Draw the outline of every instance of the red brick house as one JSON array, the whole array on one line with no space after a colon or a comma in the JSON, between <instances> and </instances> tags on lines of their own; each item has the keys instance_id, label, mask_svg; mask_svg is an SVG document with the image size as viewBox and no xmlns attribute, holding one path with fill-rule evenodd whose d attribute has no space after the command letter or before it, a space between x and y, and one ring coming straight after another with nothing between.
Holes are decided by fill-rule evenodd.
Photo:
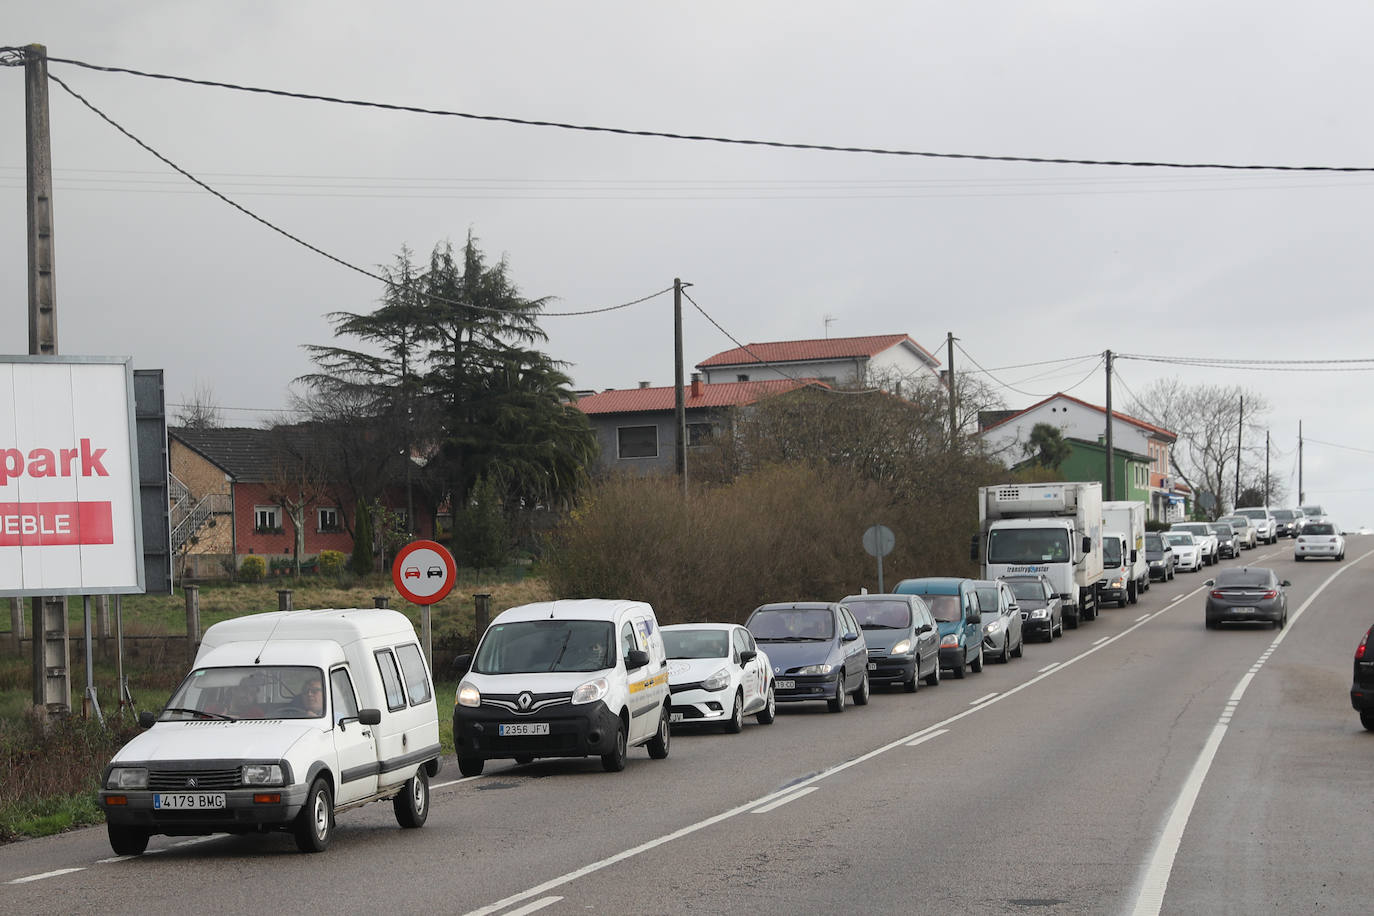
<instances>
[{"instance_id":1,"label":"red brick house","mask_svg":"<svg viewBox=\"0 0 1374 916\"><path fill-rule=\"evenodd\" d=\"M267 430L237 427L202 429L172 428L168 430L172 510L172 548L179 561L185 557L184 576L203 579L238 568L245 556L259 554L270 560L293 558L296 547L296 532L288 502L291 491L304 498L302 561L316 558L323 549L351 554L355 546L350 532L356 504L343 482L330 479L329 469L340 467L331 457L332 448L306 425ZM412 496L416 517L409 527L415 537L434 537L434 512L417 490ZM406 524L407 500L404 484L384 488L383 505Z\"/></svg>"}]
</instances>

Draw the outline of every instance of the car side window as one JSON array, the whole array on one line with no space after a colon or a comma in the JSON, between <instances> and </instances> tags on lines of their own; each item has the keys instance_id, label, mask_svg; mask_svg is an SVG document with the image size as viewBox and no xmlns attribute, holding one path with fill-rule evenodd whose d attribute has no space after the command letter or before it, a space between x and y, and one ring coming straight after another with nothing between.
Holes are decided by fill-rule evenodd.
<instances>
[{"instance_id":1,"label":"car side window","mask_svg":"<svg viewBox=\"0 0 1374 916\"><path fill-rule=\"evenodd\" d=\"M390 650L383 649L373 652L377 663L384 687L388 709L392 711L404 708L406 704L406 699L396 659Z\"/></svg>"},{"instance_id":2,"label":"car side window","mask_svg":"<svg viewBox=\"0 0 1374 916\"><path fill-rule=\"evenodd\" d=\"M840 612L842 626L845 636L857 636L859 629L854 619L847 608L841 607Z\"/></svg>"},{"instance_id":3,"label":"car side window","mask_svg":"<svg viewBox=\"0 0 1374 916\"><path fill-rule=\"evenodd\" d=\"M626 657L630 652L640 648L638 642L633 624L627 621L622 627L621 638L622 645L621 652L622 658Z\"/></svg>"},{"instance_id":4,"label":"car side window","mask_svg":"<svg viewBox=\"0 0 1374 916\"><path fill-rule=\"evenodd\" d=\"M354 690L347 670L343 668L337 668L330 672L330 682L332 702L335 716L335 725L345 719L356 718L358 714L358 707Z\"/></svg>"},{"instance_id":5,"label":"car side window","mask_svg":"<svg viewBox=\"0 0 1374 916\"><path fill-rule=\"evenodd\" d=\"M740 653L749 650L747 631L740 629L733 630L734 656L734 661L739 662Z\"/></svg>"},{"instance_id":6,"label":"car side window","mask_svg":"<svg viewBox=\"0 0 1374 916\"><path fill-rule=\"evenodd\" d=\"M402 671L409 701L412 706L428 702L432 697L427 666L419 646L415 644L408 644L397 647L396 652Z\"/></svg>"}]
</instances>

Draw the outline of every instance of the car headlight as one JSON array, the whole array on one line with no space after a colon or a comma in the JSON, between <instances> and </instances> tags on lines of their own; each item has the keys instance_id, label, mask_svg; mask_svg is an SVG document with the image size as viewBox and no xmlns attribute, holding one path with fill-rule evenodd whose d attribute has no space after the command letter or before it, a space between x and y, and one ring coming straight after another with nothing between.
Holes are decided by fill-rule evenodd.
<instances>
[{"instance_id":1,"label":"car headlight","mask_svg":"<svg viewBox=\"0 0 1374 916\"><path fill-rule=\"evenodd\" d=\"M893 656L908 655L912 653L913 649L913 642L909 639L903 639L892 647L889 654Z\"/></svg>"},{"instance_id":2,"label":"car headlight","mask_svg":"<svg viewBox=\"0 0 1374 916\"><path fill-rule=\"evenodd\" d=\"M472 708L480 707L481 701L481 697L480 690L470 683L465 681L460 684L455 699L455 704L461 706Z\"/></svg>"},{"instance_id":3,"label":"car headlight","mask_svg":"<svg viewBox=\"0 0 1374 916\"><path fill-rule=\"evenodd\" d=\"M111 770L106 782L106 789L146 789L148 785L148 770L144 767L116 767Z\"/></svg>"},{"instance_id":4,"label":"car headlight","mask_svg":"<svg viewBox=\"0 0 1374 916\"><path fill-rule=\"evenodd\" d=\"M960 644L960 634L956 633L952 633L946 635L941 638L940 648L957 648Z\"/></svg>"},{"instance_id":5,"label":"car headlight","mask_svg":"<svg viewBox=\"0 0 1374 916\"><path fill-rule=\"evenodd\" d=\"M730 673L728 668L721 668L712 674L702 682L702 687L709 691L716 691L721 690L728 686L730 682Z\"/></svg>"},{"instance_id":6,"label":"car headlight","mask_svg":"<svg viewBox=\"0 0 1374 916\"><path fill-rule=\"evenodd\" d=\"M1115 589L1119 589L1124 587L1124 579L1120 577L1112 580L1109 587Z\"/></svg>"},{"instance_id":7,"label":"car headlight","mask_svg":"<svg viewBox=\"0 0 1374 916\"><path fill-rule=\"evenodd\" d=\"M829 664L819 664L800 667L794 672L799 675L827 675L832 672L833 666Z\"/></svg>"},{"instance_id":8,"label":"car headlight","mask_svg":"<svg viewBox=\"0 0 1374 916\"><path fill-rule=\"evenodd\" d=\"M1045 619L1049 617L1050 612L1048 608L1038 608L1032 610L1030 613L1030 619Z\"/></svg>"},{"instance_id":9,"label":"car headlight","mask_svg":"<svg viewBox=\"0 0 1374 916\"><path fill-rule=\"evenodd\" d=\"M987 626L986 631L987 635L994 635L1002 631L1003 621L999 620L991 623Z\"/></svg>"},{"instance_id":10,"label":"car headlight","mask_svg":"<svg viewBox=\"0 0 1374 916\"><path fill-rule=\"evenodd\" d=\"M284 785L283 771L280 764L250 764L242 767L241 777L243 786L277 786Z\"/></svg>"},{"instance_id":11,"label":"car headlight","mask_svg":"<svg viewBox=\"0 0 1374 916\"><path fill-rule=\"evenodd\" d=\"M586 682L575 689L572 694L571 703L577 705L598 701L605 697L609 691L609 682L603 677Z\"/></svg>"}]
</instances>

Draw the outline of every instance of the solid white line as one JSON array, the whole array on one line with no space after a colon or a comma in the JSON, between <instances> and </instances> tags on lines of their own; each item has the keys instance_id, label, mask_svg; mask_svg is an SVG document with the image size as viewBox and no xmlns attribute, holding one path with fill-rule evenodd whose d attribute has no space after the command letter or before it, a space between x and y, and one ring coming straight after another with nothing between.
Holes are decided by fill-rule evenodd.
<instances>
[{"instance_id":1,"label":"solid white line","mask_svg":"<svg viewBox=\"0 0 1374 916\"><path fill-rule=\"evenodd\" d=\"M560 896L550 896L533 902L521 908L507 912L504 916L525 916L554 903L561 901L564 898Z\"/></svg>"},{"instance_id":2,"label":"solid white line","mask_svg":"<svg viewBox=\"0 0 1374 916\"><path fill-rule=\"evenodd\" d=\"M970 706L976 706L999 695L996 691L983 696L969 703Z\"/></svg>"},{"instance_id":3,"label":"solid white line","mask_svg":"<svg viewBox=\"0 0 1374 916\"><path fill-rule=\"evenodd\" d=\"M1056 662L1050 664L1046 666L1041 669L1039 669L1037 673L1042 674L1051 670L1059 666L1060 663Z\"/></svg>"},{"instance_id":4,"label":"solid white line","mask_svg":"<svg viewBox=\"0 0 1374 916\"><path fill-rule=\"evenodd\" d=\"M751 813L756 814L766 813L786 804L799 799L819 789L819 786L812 785L799 790L791 794L778 799L766 805L754 809Z\"/></svg>"},{"instance_id":5,"label":"solid white line","mask_svg":"<svg viewBox=\"0 0 1374 916\"><path fill-rule=\"evenodd\" d=\"M69 868L59 869L43 873L11 880L7 884L23 884L48 878L67 874L84 870L84 867L73 867Z\"/></svg>"},{"instance_id":6,"label":"solid white line","mask_svg":"<svg viewBox=\"0 0 1374 916\"><path fill-rule=\"evenodd\" d=\"M440 783L431 784L430 789L433 790L476 780L483 777L479 776L467 777Z\"/></svg>"},{"instance_id":7,"label":"solid white line","mask_svg":"<svg viewBox=\"0 0 1374 916\"><path fill-rule=\"evenodd\" d=\"M1176 602L1186 597L1192 593L1186 593L1175 596L1171 599L1171 603Z\"/></svg>"},{"instance_id":8,"label":"solid white line","mask_svg":"<svg viewBox=\"0 0 1374 916\"><path fill-rule=\"evenodd\" d=\"M1106 636L1100 638L1093 643L1094 647L1095 646L1099 645L1105 642L1112 637Z\"/></svg>"},{"instance_id":9,"label":"solid white line","mask_svg":"<svg viewBox=\"0 0 1374 916\"><path fill-rule=\"evenodd\" d=\"M927 741L947 733L949 729L940 729L940 730L928 733L916 739L905 744L906 747L915 747L921 745Z\"/></svg>"},{"instance_id":10,"label":"solid white line","mask_svg":"<svg viewBox=\"0 0 1374 916\"><path fill-rule=\"evenodd\" d=\"M1141 616L1135 619L1137 623L1146 619L1151 615L1147 614Z\"/></svg>"}]
</instances>

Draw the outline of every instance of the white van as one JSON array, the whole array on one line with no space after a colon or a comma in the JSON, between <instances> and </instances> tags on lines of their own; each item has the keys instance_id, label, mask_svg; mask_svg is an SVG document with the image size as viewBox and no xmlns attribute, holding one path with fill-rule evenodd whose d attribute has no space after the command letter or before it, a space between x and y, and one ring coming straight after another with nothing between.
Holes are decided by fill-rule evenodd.
<instances>
[{"instance_id":1,"label":"white van","mask_svg":"<svg viewBox=\"0 0 1374 916\"><path fill-rule=\"evenodd\" d=\"M323 852L332 840L335 813L374 801L392 799L398 823L407 829L423 826L429 810L429 778L439 772L441 750L432 680L413 626L401 612L383 609L289 611L252 615L217 623L206 630L192 670L160 713L142 712L138 721L147 730L124 746L105 769L98 800L106 816L110 844L117 855L141 855L153 833L176 836L291 830L301 852Z\"/></svg>"},{"instance_id":2,"label":"white van","mask_svg":"<svg viewBox=\"0 0 1374 916\"><path fill-rule=\"evenodd\" d=\"M584 599L536 603L508 609L494 618L473 655L455 661L469 667L456 692L453 730L459 769L466 776L480 775L487 759L511 758L522 764L541 757L581 757L599 755L606 771L624 770L628 748L646 744L650 756L657 759L668 757L670 736L669 670L664 645L653 609L647 603L624 600Z\"/></svg>"}]
</instances>

